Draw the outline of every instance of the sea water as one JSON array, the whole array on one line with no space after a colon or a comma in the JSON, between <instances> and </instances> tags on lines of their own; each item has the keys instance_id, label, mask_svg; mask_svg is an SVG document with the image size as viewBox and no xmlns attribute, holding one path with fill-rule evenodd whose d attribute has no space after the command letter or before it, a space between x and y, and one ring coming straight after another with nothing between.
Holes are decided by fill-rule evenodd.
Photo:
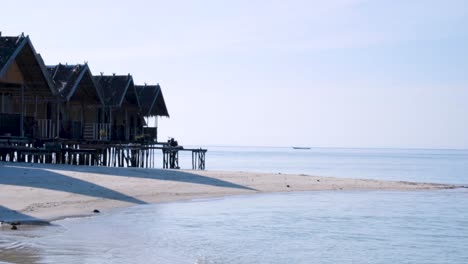
<instances>
[{"instance_id":1,"label":"sea water","mask_svg":"<svg viewBox=\"0 0 468 264\"><path fill-rule=\"evenodd\" d=\"M407 192L318 192L266 194L163 204L137 206L94 217L78 219L68 219L56 222L54 226L32 230L28 232L5 232L0 242L5 254L22 256L21 262L34 263L340 263L468 263L468 193L465 188L459 190Z\"/></svg>"},{"instance_id":2,"label":"sea water","mask_svg":"<svg viewBox=\"0 0 468 264\"><path fill-rule=\"evenodd\" d=\"M461 263L468 263L468 188L459 189L403 192L399 191L330 191L250 195L138 206L116 210L92 217L67 219L56 222L51 226L19 231L0 230L0 261L19 263ZM208 158L217 169L268 171L268 165L275 171L320 175L314 168L318 167L334 176L345 176L423 181L430 179L468 185L466 173L467 151L433 150L368 150L344 150L328 149L323 152L336 153L325 158L322 154L290 151L285 149L284 153L279 149L247 148L243 156L241 148L230 154L229 150L221 148L217 154L215 149ZM279 160L287 159L289 153L293 153L289 159L292 164L302 164L303 171L285 162L286 166L279 166ZM247 158L250 155L265 161L264 167ZM273 160L262 158L263 152L272 152ZM222 160L230 160L229 155L234 162L223 165ZM246 168L241 168L240 163L242 159L246 160ZM358 152L353 158L352 151Z\"/></svg>"},{"instance_id":3,"label":"sea water","mask_svg":"<svg viewBox=\"0 0 468 264\"><path fill-rule=\"evenodd\" d=\"M299 150L288 147L209 147L206 159L206 168L212 170L247 171L302 174L354 178L366 178L370 179L408 181L459 184L468 184L468 150L412 149L369 149L347 148L312 148L308 150ZM191 168L191 160L190 153L181 152L180 163L182 168Z\"/></svg>"}]
</instances>

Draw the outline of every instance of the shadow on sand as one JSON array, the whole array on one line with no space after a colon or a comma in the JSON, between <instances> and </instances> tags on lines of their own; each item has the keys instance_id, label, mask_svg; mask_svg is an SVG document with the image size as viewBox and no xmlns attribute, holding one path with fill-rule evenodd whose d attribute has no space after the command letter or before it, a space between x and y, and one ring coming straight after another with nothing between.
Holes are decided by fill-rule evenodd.
<instances>
[{"instance_id":1,"label":"shadow on sand","mask_svg":"<svg viewBox=\"0 0 468 264\"><path fill-rule=\"evenodd\" d=\"M145 202L135 198L96 184L71 177L40 168L24 166L10 166L0 165L0 169L1 173L0 178L0 184L18 186L39 188L72 193L101 198L117 200L137 204L145 204Z\"/></svg>"},{"instance_id":2,"label":"shadow on sand","mask_svg":"<svg viewBox=\"0 0 468 264\"><path fill-rule=\"evenodd\" d=\"M0 184L6 185L39 188L66 192L99 198L110 199L137 204L145 204L146 202L105 187L89 182L64 175L59 172L63 171L101 174L106 177L118 176L127 177L182 182L229 188L233 188L254 191L255 189L225 181L182 171L155 169L123 168L94 167L82 166L40 164L16 163L8 163L0 162ZM0 221L5 220L4 216L8 211L9 219L21 220L22 223L41 224L47 223L46 221L24 214L17 212L6 207L0 202ZM20 193L17 197L11 197L11 199L20 199Z\"/></svg>"},{"instance_id":3,"label":"shadow on sand","mask_svg":"<svg viewBox=\"0 0 468 264\"><path fill-rule=\"evenodd\" d=\"M10 224L16 224L39 225L49 225L50 223L44 220L33 217L16 211L6 207L0 205L0 222L2 222L1 230L2 229L6 229L4 228L10 229L11 226L6 226L4 225L5 223ZM5 215L8 215L7 219L5 219ZM14 221L10 221L9 219L15 219Z\"/></svg>"},{"instance_id":4,"label":"shadow on sand","mask_svg":"<svg viewBox=\"0 0 468 264\"><path fill-rule=\"evenodd\" d=\"M256 189L222 180L187 172L175 170L154 169L132 168L99 167L64 165L52 165L34 164L34 167L29 167L27 163L20 164L20 163L7 165L11 167L15 166L22 169L27 168L45 169L57 171L67 171L87 173L94 173L109 176L118 176L136 178L150 179L182 182L206 185L219 187L232 188L256 191Z\"/></svg>"}]
</instances>

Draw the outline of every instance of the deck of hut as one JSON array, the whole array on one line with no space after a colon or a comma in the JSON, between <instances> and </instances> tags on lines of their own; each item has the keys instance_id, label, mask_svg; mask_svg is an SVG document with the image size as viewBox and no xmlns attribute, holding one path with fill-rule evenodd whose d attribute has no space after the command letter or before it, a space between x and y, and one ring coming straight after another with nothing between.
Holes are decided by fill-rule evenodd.
<instances>
[{"instance_id":1,"label":"deck of hut","mask_svg":"<svg viewBox=\"0 0 468 264\"><path fill-rule=\"evenodd\" d=\"M28 36L2 37L0 31L0 160L11 162L26 162L120 167L161 168L179 169L179 151L188 151L192 153L192 169L205 169L205 157L206 149L185 149L172 141L158 142L157 117L169 117L160 85L135 85L131 74L121 75L93 75L87 63L74 65L62 64L46 66L42 58L35 50ZM156 151L162 152L162 163L156 161ZM155 121L152 127L148 124L151 117Z\"/></svg>"}]
</instances>

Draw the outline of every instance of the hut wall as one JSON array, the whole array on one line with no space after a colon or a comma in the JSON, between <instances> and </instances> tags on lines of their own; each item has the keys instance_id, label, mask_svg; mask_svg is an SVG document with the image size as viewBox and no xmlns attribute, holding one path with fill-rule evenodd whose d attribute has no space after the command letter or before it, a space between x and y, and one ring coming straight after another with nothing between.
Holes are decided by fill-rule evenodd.
<instances>
[{"instance_id":1,"label":"hut wall","mask_svg":"<svg viewBox=\"0 0 468 264\"><path fill-rule=\"evenodd\" d=\"M20 98L19 96L21 92L20 86L15 88L8 88L8 92L4 92L0 94L0 112L3 113L14 114L20 113L21 106L20 105ZM15 60L6 71L0 79L0 88L2 87L1 83L15 84L20 85L24 83L24 79L22 74Z\"/></svg>"},{"instance_id":2,"label":"hut wall","mask_svg":"<svg viewBox=\"0 0 468 264\"><path fill-rule=\"evenodd\" d=\"M31 94L30 90L26 88L24 92L25 101L23 111L24 115L30 117L34 117L38 119L47 119L45 106L46 104L44 98L40 97L37 98L37 107L36 104L36 97ZM0 113L13 113L17 114L21 112L22 108L21 103L21 87L15 88L9 88L11 92L7 92L0 94ZM18 65L15 60L6 71L0 80L0 88L2 83L15 84L20 85L24 83L24 78Z\"/></svg>"},{"instance_id":3,"label":"hut wall","mask_svg":"<svg viewBox=\"0 0 468 264\"><path fill-rule=\"evenodd\" d=\"M125 112L122 108L118 108L120 109L113 111L112 115L112 119L113 125L124 125L126 122L125 116Z\"/></svg>"},{"instance_id":4,"label":"hut wall","mask_svg":"<svg viewBox=\"0 0 468 264\"><path fill-rule=\"evenodd\" d=\"M24 83L24 79L20 69L19 68L16 62L15 60L0 79L0 84L1 82L8 83L20 84Z\"/></svg>"},{"instance_id":5,"label":"hut wall","mask_svg":"<svg viewBox=\"0 0 468 264\"><path fill-rule=\"evenodd\" d=\"M25 102L24 105L23 112L25 116L33 117L37 119L47 119L47 103L42 99L38 99L38 103L34 102ZM21 100L18 96L14 96L9 99L10 100L6 100L5 99L7 108L6 113L20 113L22 108L21 105Z\"/></svg>"},{"instance_id":6,"label":"hut wall","mask_svg":"<svg viewBox=\"0 0 468 264\"><path fill-rule=\"evenodd\" d=\"M98 107L92 106L85 106L83 115L84 121L84 122L89 123L97 123L98 121Z\"/></svg>"},{"instance_id":7,"label":"hut wall","mask_svg":"<svg viewBox=\"0 0 468 264\"><path fill-rule=\"evenodd\" d=\"M21 101L20 97L16 96L14 96L11 98L12 108L12 113L20 113L21 109L22 109L20 99Z\"/></svg>"},{"instance_id":8,"label":"hut wall","mask_svg":"<svg viewBox=\"0 0 468 264\"><path fill-rule=\"evenodd\" d=\"M0 113L13 113L14 111L13 97L11 93L0 93Z\"/></svg>"},{"instance_id":9,"label":"hut wall","mask_svg":"<svg viewBox=\"0 0 468 264\"><path fill-rule=\"evenodd\" d=\"M69 104L65 104L65 105L62 109L63 115L63 119L67 121L81 122L82 112L83 111L81 105Z\"/></svg>"},{"instance_id":10,"label":"hut wall","mask_svg":"<svg viewBox=\"0 0 468 264\"><path fill-rule=\"evenodd\" d=\"M62 107L62 111L63 119L65 120L77 122L92 123L97 123L98 121L98 111L99 107L95 106L87 106L83 104L79 104L78 103L74 104L66 104Z\"/></svg>"},{"instance_id":11,"label":"hut wall","mask_svg":"<svg viewBox=\"0 0 468 264\"><path fill-rule=\"evenodd\" d=\"M142 132L143 133L142 129L143 125L137 109L132 109L128 111L128 118L129 122L128 123L129 135L131 140L137 139L137 137L141 136Z\"/></svg>"},{"instance_id":12,"label":"hut wall","mask_svg":"<svg viewBox=\"0 0 468 264\"><path fill-rule=\"evenodd\" d=\"M112 131L113 129L112 135L113 139L124 140L134 140L136 136L142 133L142 123L138 114L138 110L135 108L128 108L122 107L112 113ZM141 127L137 127L138 124Z\"/></svg>"},{"instance_id":13,"label":"hut wall","mask_svg":"<svg viewBox=\"0 0 468 264\"><path fill-rule=\"evenodd\" d=\"M28 116L32 116L36 118L37 119L47 119L47 104L43 101L41 101L36 104L35 102L33 103L29 103L25 104L26 112L25 110L25 115Z\"/></svg>"},{"instance_id":14,"label":"hut wall","mask_svg":"<svg viewBox=\"0 0 468 264\"><path fill-rule=\"evenodd\" d=\"M125 116L125 110L124 112L122 108L120 108L117 110L112 112L112 124L111 122L112 130L112 139L117 140L125 140L126 135L125 130L125 121L126 123Z\"/></svg>"}]
</instances>

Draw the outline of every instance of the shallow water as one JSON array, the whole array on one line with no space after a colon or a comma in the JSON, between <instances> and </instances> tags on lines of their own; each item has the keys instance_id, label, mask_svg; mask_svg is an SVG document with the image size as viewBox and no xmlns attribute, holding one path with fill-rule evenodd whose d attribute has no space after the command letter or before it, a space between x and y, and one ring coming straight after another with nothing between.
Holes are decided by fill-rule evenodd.
<instances>
[{"instance_id":1,"label":"shallow water","mask_svg":"<svg viewBox=\"0 0 468 264\"><path fill-rule=\"evenodd\" d=\"M137 206L91 217L61 220L48 227L20 227L20 231L11 231L6 228L0 229L0 262L15 263L468 263L468 189L407 192L343 191L265 194L162 204ZM468 186L468 150L399 150L377 149L326 149L294 150L287 148L210 148L207 154L207 168L214 170L253 171L295 173L331 176L464 184ZM190 157L180 159L190 162Z\"/></svg>"},{"instance_id":2,"label":"shallow water","mask_svg":"<svg viewBox=\"0 0 468 264\"><path fill-rule=\"evenodd\" d=\"M36 258L31 263L468 263L468 191L464 189L440 191L404 192L318 192L266 194L163 204L137 206L94 217L58 221L56 226L37 229L27 232L9 232L0 239L0 247L29 253Z\"/></svg>"}]
</instances>

